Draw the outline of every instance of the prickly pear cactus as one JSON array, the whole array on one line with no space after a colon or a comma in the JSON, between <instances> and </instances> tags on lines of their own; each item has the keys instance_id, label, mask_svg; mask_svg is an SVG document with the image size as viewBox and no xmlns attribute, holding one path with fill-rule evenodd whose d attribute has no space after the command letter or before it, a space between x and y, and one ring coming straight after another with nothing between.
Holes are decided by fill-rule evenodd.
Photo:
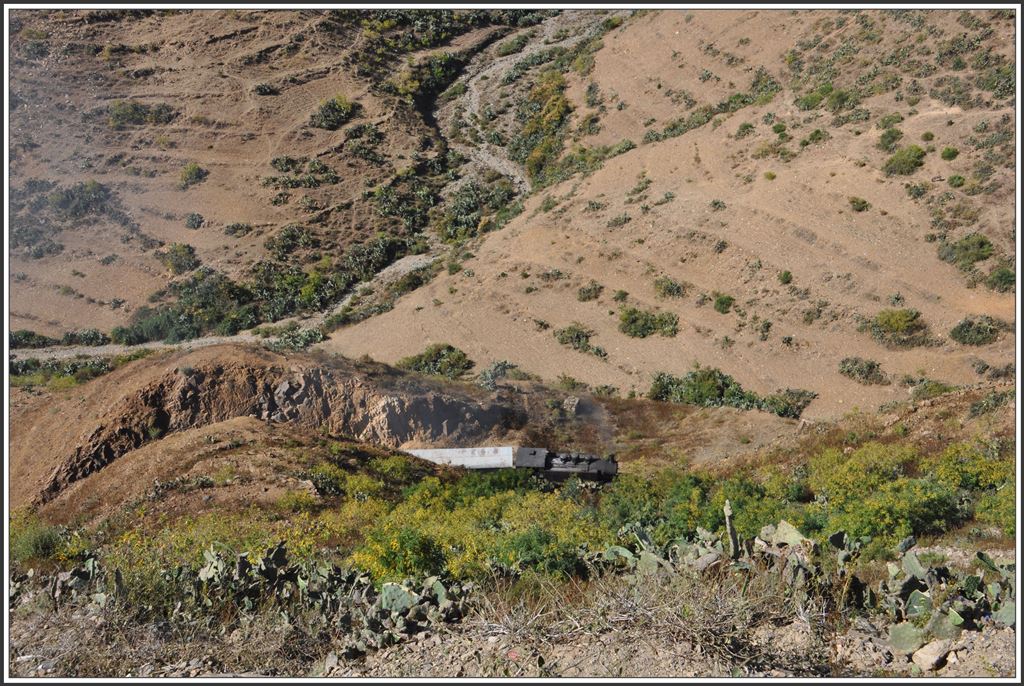
<instances>
[{"instance_id":1,"label":"prickly pear cactus","mask_svg":"<svg viewBox=\"0 0 1024 686\"><path fill-rule=\"evenodd\" d=\"M912 624L904 622L899 624L894 625L890 628L889 643L893 650L900 653L907 654L912 653L925 644L925 636L924 631Z\"/></svg>"},{"instance_id":2,"label":"prickly pear cactus","mask_svg":"<svg viewBox=\"0 0 1024 686\"><path fill-rule=\"evenodd\" d=\"M396 583L385 583L382 587L380 597L380 603L382 608L395 613L402 613L408 611L412 606L418 602L419 596L413 592Z\"/></svg>"}]
</instances>

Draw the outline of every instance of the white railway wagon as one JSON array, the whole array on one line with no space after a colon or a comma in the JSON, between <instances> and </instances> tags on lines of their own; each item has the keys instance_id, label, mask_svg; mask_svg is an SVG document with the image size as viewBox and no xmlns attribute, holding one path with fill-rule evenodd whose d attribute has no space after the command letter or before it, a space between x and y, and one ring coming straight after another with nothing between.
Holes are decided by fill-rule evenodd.
<instances>
[{"instance_id":1,"label":"white railway wagon","mask_svg":"<svg viewBox=\"0 0 1024 686\"><path fill-rule=\"evenodd\" d=\"M593 455L577 453L555 453L545 448L513 446L489 446L485 447L438 449L415 449L405 451L419 458L439 464L463 467L469 469L497 469L520 468L536 469L551 477L562 478L575 474L583 478L608 480L617 474L617 464L614 459L603 459Z\"/></svg>"},{"instance_id":2,"label":"white railway wagon","mask_svg":"<svg viewBox=\"0 0 1024 686\"><path fill-rule=\"evenodd\" d=\"M491 447L456 448L450 449L417 449L405 451L415 456L436 463L462 467L470 469L496 469L522 467L543 468L548 450L544 448L533 448L513 446L497 446Z\"/></svg>"}]
</instances>

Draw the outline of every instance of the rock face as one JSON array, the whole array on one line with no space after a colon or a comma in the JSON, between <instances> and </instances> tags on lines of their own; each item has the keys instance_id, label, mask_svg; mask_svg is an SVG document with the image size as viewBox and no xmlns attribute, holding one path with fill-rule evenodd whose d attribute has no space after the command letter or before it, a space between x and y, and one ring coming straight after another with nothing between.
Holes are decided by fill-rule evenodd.
<instances>
[{"instance_id":1,"label":"rock face","mask_svg":"<svg viewBox=\"0 0 1024 686\"><path fill-rule=\"evenodd\" d=\"M271 422L293 422L393 448L412 442L460 445L524 426L526 419L524 411L505 400L479 400L458 391L440 390L427 379L409 377L401 386L392 379L378 379L345 361L323 366L309 359L296 364L295 359L276 355L260 352L261 360L230 360L206 352L176 356L177 365L167 366L154 378L112 378L96 387L96 397L88 401L91 411L75 422L53 427L51 432L66 432L70 426L90 426L88 433L52 444L56 464L36 500L47 502L68 485L100 469L127 452L167 434L241 416L253 416ZM57 423L43 415L44 422Z\"/></svg>"}]
</instances>

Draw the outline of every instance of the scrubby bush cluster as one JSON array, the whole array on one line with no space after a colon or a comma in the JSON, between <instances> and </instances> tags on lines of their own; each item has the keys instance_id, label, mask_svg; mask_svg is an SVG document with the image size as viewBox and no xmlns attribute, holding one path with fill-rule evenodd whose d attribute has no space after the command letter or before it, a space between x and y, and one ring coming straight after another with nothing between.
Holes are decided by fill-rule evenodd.
<instances>
[{"instance_id":1,"label":"scrubby bush cluster","mask_svg":"<svg viewBox=\"0 0 1024 686\"><path fill-rule=\"evenodd\" d=\"M814 392L802 390L786 389L765 397L743 389L732 377L713 367L703 367L698 364L681 378L664 372L656 374L647 395L649 399L696 405L703 407L734 407L740 409L758 409L774 413L782 417L798 418L807 405L818 395Z\"/></svg>"},{"instance_id":2,"label":"scrubby bush cluster","mask_svg":"<svg viewBox=\"0 0 1024 686\"><path fill-rule=\"evenodd\" d=\"M151 105L130 101L116 100L109 105L107 110L108 116L108 122L111 128L122 129L128 125L159 124L166 124L172 122L177 116L178 112L171 106L165 103Z\"/></svg>"},{"instance_id":3,"label":"scrubby bush cluster","mask_svg":"<svg viewBox=\"0 0 1024 686\"><path fill-rule=\"evenodd\" d=\"M618 330L631 337L642 338L658 333L663 336L670 337L676 336L678 332L678 317L675 313L646 311L635 307L625 307L620 311Z\"/></svg>"},{"instance_id":4,"label":"scrubby bush cluster","mask_svg":"<svg viewBox=\"0 0 1024 686\"><path fill-rule=\"evenodd\" d=\"M58 344L58 340L38 333L34 331L25 329L14 330L9 333L9 346L11 349L22 348L41 348L53 346Z\"/></svg>"},{"instance_id":5,"label":"scrubby bush cluster","mask_svg":"<svg viewBox=\"0 0 1024 686\"><path fill-rule=\"evenodd\" d=\"M13 360L9 362L10 381L12 386L45 386L53 390L72 387L107 373L123 365L147 355L150 351L140 350L129 354L110 357L78 357L71 359L58 359L52 358L44 360L32 358Z\"/></svg>"},{"instance_id":6,"label":"scrubby bush cluster","mask_svg":"<svg viewBox=\"0 0 1024 686\"><path fill-rule=\"evenodd\" d=\"M869 385L873 384L882 385L890 384L890 380L882 370L879 362L858 357L847 357L840 361L839 371L842 375L846 376L860 383Z\"/></svg>"},{"instance_id":7,"label":"scrubby bush cluster","mask_svg":"<svg viewBox=\"0 0 1024 686\"><path fill-rule=\"evenodd\" d=\"M341 259L333 263L324 263L309 271L279 262L263 260L251 266L246 281L235 282L222 273L205 267L198 268L184 279L170 284L167 292L177 300L163 306L138 308L128 326L117 327L110 333L114 343L133 344L156 340L176 342L211 332L223 335L231 335L264 322L272 322L301 311L319 311L339 301L356 284L369 278L410 250L410 241L392 236L379 235L369 241L353 248Z\"/></svg>"},{"instance_id":8,"label":"scrubby bush cluster","mask_svg":"<svg viewBox=\"0 0 1024 686\"><path fill-rule=\"evenodd\" d=\"M451 379L456 379L467 373L475 365L464 352L450 344L439 343L428 346L424 352L416 355L400 359L396 364L398 368Z\"/></svg>"},{"instance_id":9,"label":"scrubby bush cluster","mask_svg":"<svg viewBox=\"0 0 1024 686\"><path fill-rule=\"evenodd\" d=\"M604 286L593 280L587 284L579 288L577 292L577 299L581 302L585 302L595 300L598 298L604 289Z\"/></svg>"},{"instance_id":10,"label":"scrubby bush cluster","mask_svg":"<svg viewBox=\"0 0 1024 686\"><path fill-rule=\"evenodd\" d=\"M883 171L888 175L908 175L913 173L924 164L925 150L916 145L911 145L900 149L887 160L883 167Z\"/></svg>"},{"instance_id":11,"label":"scrubby bush cluster","mask_svg":"<svg viewBox=\"0 0 1024 686\"><path fill-rule=\"evenodd\" d=\"M187 244L177 243L173 243L164 251L156 254L161 263L174 274L179 275L195 269L200 265L200 261L196 255L194 247Z\"/></svg>"},{"instance_id":12,"label":"scrubby bush cluster","mask_svg":"<svg viewBox=\"0 0 1024 686\"><path fill-rule=\"evenodd\" d=\"M594 335L594 331L574 321L573 323L563 328L557 329L553 332L555 339L561 344L572 348L580 352L589 353L601 358L607 357L607 353L602 347L591 344L590 339Z\"/></svg>"},{"instance_id":13,"label":"scrubby bush cluster","mask_svg":"<svg viewBox=\"0 0 1024 686\"><path fill-rule=\"evenodd\" d=\"M194 162L188 162L182 169L179 180L179 188L184 190L203 181L210 173Z\"/></svg>"},{"instance_id":14,"label":"scrubby bush cluster","mask_svg":"<svg viewBox=\"0 0 1024 686\"><path fill-rule=\"evenodd\" d=\"M901 348L912 347L926 344L929 339L929 330L919 311L912 309L883 309L866 325L872 336L878 341L891 348Z\"/></svg>"},{"instance_id":15,"label":"scrubby bush cluster","mask_svg":"<svg viewBox=\"0 0 1024 686\"><path fill-rule=\"evenodd\" d=\"M1001 330L1010 329L1010 326L987 315L968 317L959 322L950 332L950 338L964 345L985 345L996 341Z\"/></svg>"},{"instance_id":16,"label":"scrubby bush cluster","mask_svg":"<svg viewBox=\"0 0 1024 686\"><path fill-rule=\"evenodd\" d=\"M654 282L654 288L657 295L667 298L675 298L685 296L685 285L678 281L668 276L663 275L656 278Z\"/></svg>"},{"instance_id":17,"label":"scrubby bush cluster","mask_svg":"<svg viewBox=\"0 0 1024 686\"><path fill-rule=\"evenodd\" d=\"M321 103L317 110L310 116L310 126L333 131L339 128L353 117L358 111L359 104L350 100L345 95L339 94Z\"/></svg>"},{"instance_id":18,"label":"scrubby bush cluster","mask_svg":"<svg viewBox=\"0 0 1024 686\"><path fill-rule=\"evenodd\" d=\"M994 247L989 239L981 233L971 233L952 243L943 242L939 247L938 256L944 261L952 263L964 270L969 270L977 262L983 261L991 257L994 253Z\"/></svg>"}]
</instances>

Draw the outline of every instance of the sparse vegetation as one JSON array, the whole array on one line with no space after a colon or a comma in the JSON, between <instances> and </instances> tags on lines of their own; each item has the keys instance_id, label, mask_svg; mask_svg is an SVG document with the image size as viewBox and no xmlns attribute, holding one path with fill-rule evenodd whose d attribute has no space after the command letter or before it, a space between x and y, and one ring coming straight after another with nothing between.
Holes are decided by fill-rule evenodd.
<instances>
[{"instance_id":1,"label":"sparse vegetation","mask_svg":"<svg viewBox=\"0 0 1024 686\"><path fill-rule=\"evenodd\" d=\"M647 396L651 399L710 407L726 406L741 409L760 409L785 417L798 418L804 409L817 396L813 392L788 389L766 397L761 397L754 393L746 391L730 376L715 368L695 365L693 370L682 377L677 377L664 373L657 373Z\"/></svg>"},{"instance_id":2,"label":"sparse vegetation","mask_svg":"<svg viewBox=\"0 0 1024 686\"><path fill-rule=\"evenodd\" d=\"M878 341L891 348L903 348L923 345L929 341L929 335L928 328L918 311L913 309L884 309L878 313L868 326L872 336Z\"/></svg>"},{"instance_id":3,"label":"sparse vegetation","mask_svg":"<svg viewBox=\"0 0 1024 686\"><path fill-rule=\"evenodd\" d=\"M857 357L847 357L840 362L839 371L842 375L846 376L860 383L868 385L885 385L890 383L888 378L881 369L881 364L876 361Z\"/></svg>"},{"instance_id":4,"label":"sparse vegetation","mask_svg":"<svg viewBox=\"0 0 1024 686\"><path fill-rule=\"evenodd\" d=\"M162 264L174 274L179 275L197 268L201 264L195 253L195 249L191 245L179 243L175 243L170 245L167 249L157 255Z\"/></svg>"},{"instance_id":5,"label":"sparse vegetation","mask_svg":"<svg viewBox=\"0 0 1024 686\"><path fill-rule=\"evenodd\" d=\"M913 173L924 164L925 150L915 145L910 145L899 150L886 161L883 167L883 171L888 175L908 175Z\"/></svg>"},{"instance_id":6,"label":"sparse vegetation","mask_svg":"<svg viewBox=\"0 0 1024 686\"><path fill-rule=\"evenodd\" d=\"M561 344L572 348L580 352L589 353L601 358L607 357L607 353L602 347L591 345L590 340L594 333L594 331L576 322L574 322L568 326L554 331L554 337Z\"/></svg>"},{"instance_id":7,"label":"sparse vegetation","mask_svg":"<svg viewBox=\"0 0 1024 686\"><path fill-rule=\"evenodd\" d=\"M475 365L464 352L449 344L439 343L430 345L423 353L401 359L395 364L398 368L451 379L456 379L466 374Z\"/></svg>"},{"instance_id":8,"label":"sparse vegetation","mask_svg":"<svg viewBox=\"0 0 1024 686\"><path fill-rule=\"evenodd\" d=\"M849 199L850 207L856 212L864 212L871 208L871 203L864 199L852 195Z\"/></svg>"},{"instance_id":9,"label":"sparse vegetation","mask_svg":"<svg viewBox=\"0 0 1024 686\"><path fill-rule=\"evenodd\" d=\"M194 162L188 162L182 169L179 180L179 188L184 190L205 180L210 173Z\"/></svg>"},{"instance_id":10,"label":"sparse vegetation","mask_svg":"<svg viewBox=\"0 0 1024 686\"><path fill-rule=\"evenodd\" d=\"M148 124L161 125L170 123L177 117L178 113L174 108L164 102L154 105L149 105L132 101L116 100L109 105L107 110L109 126L114 129L122 129L130 125L141 125Z\"/></svg>"},{"instance_id":11,"label":"sparse vegetation","mask_svg":"<svg viewBox=\"0 0 1024 686\"><path fill-rule=\"evenodd\" d=\"M675 337L678 332L678 317L675 313L646 311L633 307L626 307L620 312L619 321L619 331L631 337L643 338L657 333L666 337Z\"/></svg>"},{"instance_id":12,"label":"sparse vegetation","mask_svg":"<svg viewBox=\"0 0 1024 686\"><path fill-rule=\"evenodd\" d=\"M675 298L684 297L686 288L684 284L666 275L663 275L656 278L653 285L655 292L659 297L668 298Z\"/></svg>"},{"instance_id":13,"label":"sparse vegetation","mask_svg":"<svg viewBox=\"0 0 1024 686\"><path fill-rule=\"evenodd\" d=\"M595 281L590 281L589 283L579 288L577 292L577 300L584 302L595 300L599 297L604 289L603 285L600 284Z\"/></svg>"},{"instance_id":14,"label":"sparse vegetation","mask_svg":"<svg viewBox=\"0 0 1024 686\"><path fill-rule=\"evenodd\" d=\"M950 332L950 337L961 344L977 346L989 344L997 340L1000 330L1010 327L987 315L973 317L967 317L956 325Z\"/></svg>"},{"instance_id":15,"label":"sparse vegetation","mask_svg":"<svg viewBox=\"0 0 1024 686\"><path fill-rule=\"evenodd\" d=\"M940 244L938 256L944 261L953 263L963 270L968 270L977 262L986 260L994 254L994 248L990 240L981 233L971 233L952 244L948 243Z\"/></svg>"},{"instance_id":16,"label":"sparse vegetation","mask_svg":"<svg viewBox=\"0 0 1024 686\"><path fill-rule=\"evenodd\" d=\"M346 96L339 94L321 103L317 111L310 116L310 125L314 127L332 131L336 130L349 121L358 112L359 104L350 100Z\"/></svg>"},{"instance_id":17,"label":"sparse vegetation","mask_svg":"<svg viewBox=\"0 0 1024 686\"><path fill-rule=\"evenodd\" d=\"M725 294L715 294L714 297L713 308L721 314L727 314L731 309L735 301L735 297Z\"/></svg>"}]
</instances>

